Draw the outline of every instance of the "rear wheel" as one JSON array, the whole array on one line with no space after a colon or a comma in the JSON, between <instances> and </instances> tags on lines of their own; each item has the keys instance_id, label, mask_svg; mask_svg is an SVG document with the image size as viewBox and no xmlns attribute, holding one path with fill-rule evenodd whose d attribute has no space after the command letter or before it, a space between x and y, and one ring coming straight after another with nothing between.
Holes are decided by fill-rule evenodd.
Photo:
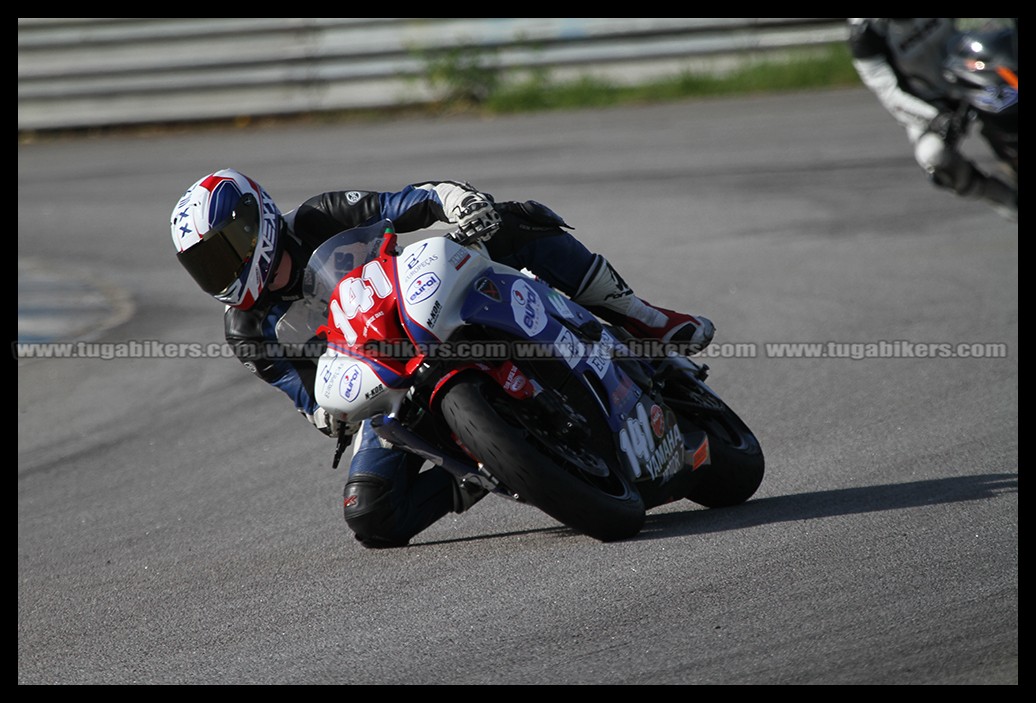
<instances>
[{"instance_id":1,"label":"rear wheel","mask_svg":"<svg viewBox=\"0 0 1036 703\"><path fill-rule=\"evenodd\" d=\"M558 422L528 411L528 401L518 401L505 394L494 384L482 378L459 379L444 395L441 406L445 420L460 442L503 484L523 501L533 505L567 526L602 541L624 540L639 533L645 521L645 506L639 493L611 455L597 450L602 445L594 440L595 433L563 430Z\"/></svg>"}]
</instances>

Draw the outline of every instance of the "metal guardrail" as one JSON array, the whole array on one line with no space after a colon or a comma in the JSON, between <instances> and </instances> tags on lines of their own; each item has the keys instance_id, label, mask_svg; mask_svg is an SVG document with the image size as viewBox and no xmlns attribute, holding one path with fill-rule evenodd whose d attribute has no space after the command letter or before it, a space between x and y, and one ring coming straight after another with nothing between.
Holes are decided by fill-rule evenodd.
<instances>
[{"instance_id":1,"label":"metal guardrail","mask_svg":"<svg viewBox=\"0 0 1036 703\"><path fill-rule=\"evenodd\" d=\"M717 71L749 56L845 41L845 18L159 18L18 18L18 130L25 131L282 115L424 104L440 97L427 82L427 54L468 47L504 71L546 69L556 78L584 74L631 80L684 70Z\"/></svg>"}]
</instances>

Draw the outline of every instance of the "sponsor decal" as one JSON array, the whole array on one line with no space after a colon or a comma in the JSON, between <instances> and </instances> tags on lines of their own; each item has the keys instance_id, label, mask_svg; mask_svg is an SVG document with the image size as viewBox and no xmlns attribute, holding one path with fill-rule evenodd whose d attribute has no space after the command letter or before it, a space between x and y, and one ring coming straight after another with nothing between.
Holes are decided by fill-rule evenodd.
<instances>
[{"instance_id":1,"label":"sponsor decal","mask_svg":"<svg viewBox=\"0 0 1036 703\"><path fill-rule=\"evenodd\" d=\"M637 404L636 413L627 418L625 425L619 431L619 441L620 447L626 455L638 478L653 479L660 477L668 478L675 474L683 465L685 451L683 437L673 415L654 404L649 415L644 403ZM657 417L661 424L659 428L655 428L656 408L659 412Z\"/></svg>"},{"instance_id":2,"label":"sponsor decal","mask_svg":"<svg viewBox=\"0 0 1036 703\"><path fill-rule=\"evenodd\" d=\"M319 379L315 379L315 395L321 400L320 404L325 404L325 402L335 402L332 397L338 386L338 382L343 370L343 362L337 359L335 359L324 365L323 371L320 375Z\"/></svg>"},{"instance_id":3,"label":"sponsor decal","mask_svg":"<svg viewBox=\"0 0 1036 703\"><path fill-rule=\"evenodd\" d=\"M663 410L657 405L653 405L649 414L650 424L655 437L660 437L663 435L665 428L665 420Z\"/></svg>"},{"instance_id":4,"label":"sponsor decal","mask_svg":"<svg viewBox=\"0 0 1036 703\"><path fill-rule=\"evenodd\" d=\"M425 241L418 250L407 255L405 262L407 271L404 277L404 281L408 281L421 271L440 259L437 254L431 254L428 256L423 256L424 251L429 244Z\"/></svg>"},{"instance_id":5,"label":"sponsor decal","mask_svg":"<svg viewBox=\"0 0 1036 703\"><path fill-rule=\"evenodd\" d=\"M598 355L593 355L587 358L587 363L602 380L605 378L611 360Z\"/></svg>"},{"instance_id":6,"label":"sponsor decal","mask_svg":"<svg viewBox=\"0 0 1036 703\"><path fill-rule=\"evenodd\" d=\"M516 280L512 286L511 295L511 305L515 321L530 336L534 336L543 330L547 323L547 317L543 301L538 293L522 280Z\"/></svg>"},{"instance_id":7,"label":"sponsor decal","mask_svg":"<svg viewBox=\"0 0 1036 703\"><path fill-rule=\"evenodd\" d=\"M583 356L583 345L574 334L566 328L562 328L554 343L559 356L565 360L571 368L575 368Z\"/></svg>"},{"instance_id":8,"label":"sponsor decal","mask_svg":"<svg viewBox=\"0 0 1036 703\"><path fill-rule=\"evenodd\" d=\"M570 308L565 298L558 293L553 291L548 294L548 299L557 312L563 317L567 319L574 319L575 315Z\"/></svg>"},{"instance_id":9,"label":"sponsor decal","mask_svg":"<svg viewBox=\"0 0 1036 703\"><path fill-rule=\"evenodd\" d=\"M976 97L976 101L980 103L988 110L994 112L1000 112L1018 103L1018 93L1017 88L1008 86L1003 86L999 88L992 86L984 88L984 95Z\"/></svg>"},{"instance_id":10,"label":"sponsor decal","mask_svg":"<svg viewBox=\"0 0 1036 703\"><path fill-rule=\"evenodd\" d=\"M461 249L450 257L449 262L456 269L458 270L472 257L469 251L465 249Z\"/></svg>"},{"instance_id":11,"label":"sponsor decal","mask_svg":"<svg viewBox=\"0 0 1036 703\"><path fill-rule=\"evenodd\" d=\"M487 278L479 278L475 285L477 291L483 295L497 302L501 302L502 298L498 288L493 281Z\"/></svg>"},{"instance_id":12,"label":"sponsor decal","mask_svg":"<svg viewBox=\"0 0 1036 703\"><path fill-rule=\"evenodd\" d=\"M512 365L506 379L503 384L504 389L511 392L519 392L526 384L526 380L525 376L521 374L517 367Z\"/></svg>"},{"instance_id":13,"label":"sponsor decal","mask_svg":"<svg viewBox=\"0 0 1036 703\"><path fill-rule=\"evenodd\" d=\"M333 380L334 376L332 365L328 365L322 375L321 380L320 388L316 389L318 391L318 395L322 396L325 400L329 398L334 384Z\"/></svg>"},{"instance_id":14,"label":"sponsor decal","mask_svg":"<svg viewBox=\"0 0 1036 703\"><path fill-rule=\"evenodd\" d=\"M442 308L441 301L436 300L433 306L429 316L426 320L426 325L429 329L433 328Z\"/></svg>"},{"instance_id":15,"label":"sponsor decal","mask_svg":"<svg viewBox=\"0 0 1036 703\"><path fill-rule=\"evenodd\" d=\"M507 393L516 398L523 399L529 398L535 393L535 389L528 379L517 366L509 361L494 369L486 369L496 379Z\"/></svg>"},{"instance_id":16,"label":"sponsor decal","mask_svg":"<svg viewBox=\"0 0 1036 703\"><path fill-rule=\"evenodd\" d=\"M369 335L369 330L373 329L380 338L382 335L381 331L374 325L375 321L385 315L384 311L380 310L373 315L364 318L364 324L363 329L359 336L366 339Z\"/></svg>"},{"instance_id":17,"label":"sponsor decal","mask_svg":"<svg viewBox=\"0 0 1036 703\"><path fill-rule=\"evenodd\" d=\"M649 460L647 467L648 472L654 476L672 477L683 466L683 438L678 427L674 425L656 447Z\"/></svg>"},{"instance_id":18,"label":"sponsor decal","mask_svg":"<svg viewBox=\"0 0 1036 703\"><path fill-rule=\"evenodd\" d=\"M422 254L429 244L425 241L417 250L409 254L406 260L406 265L408 269L413 269L418 263Z\"/></svg>"},{"instance_id":19,"label":"sponsor decal","mask_svg":"<svg viewBox=\"0 0 1036 703\"><path fill-rule=\"evenodd\" d=\"M439 287L441 282L438 276L433 273L428 273L420 276L413 281L407 288L406 297L408 303L413 304L421 302L431 297Z\"/></svg>"},{"instance_id":20,"label":"sponsor decal","mask_svg":"<svg viewBox=\"0 0 1036 703\"><path fill-rule=\"evenodd\" d=\"M339 394L346 400L350 402L354 402L360 394L362 382L362 370L359 364L353 364L345 370L339 383Z\"/></svg>"}]
</instances>

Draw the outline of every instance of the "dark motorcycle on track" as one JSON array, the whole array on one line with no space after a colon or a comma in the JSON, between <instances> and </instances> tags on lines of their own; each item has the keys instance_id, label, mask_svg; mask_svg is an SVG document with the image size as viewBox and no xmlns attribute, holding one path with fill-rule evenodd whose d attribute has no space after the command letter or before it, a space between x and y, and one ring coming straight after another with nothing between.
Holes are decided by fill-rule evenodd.
<instances>
[{"instance_id":1,"label":"dark motorcycle on track","mask_svg":"<svg viewBox=\"0 0 1036 703\"><path fill-rule=\"evenodd\" d=\"M955 18L955 29L944 64L943 76L951 88L951 97L958 105L947 141L953 147L966 138L973 127L977 128L999 163L999 177L1017 189L1018 177L1018 45L1017 20L1013 18Z\"/></svg>"}]
</instances>

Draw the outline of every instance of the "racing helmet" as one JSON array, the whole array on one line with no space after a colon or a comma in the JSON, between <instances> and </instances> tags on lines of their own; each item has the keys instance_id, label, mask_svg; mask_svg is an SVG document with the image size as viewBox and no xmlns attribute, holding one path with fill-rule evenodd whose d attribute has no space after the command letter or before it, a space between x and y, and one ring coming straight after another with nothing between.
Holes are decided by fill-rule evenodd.
<instances>
[{"instance_id":1,"label":"racing helmet","mask_svg":"<svg viewBox=\"0 0 1036 703\"><path fill-rule=\"evenodd\" d=\"M229 306L244 309L252 307L271 280L280 250L280 238L283 221L280 211L268 193L254 180L234 169L223 169L207 175L193 184L179 200L171 215L171 233L179 261L204 291Z\"/></svg>"}]
</instances>

